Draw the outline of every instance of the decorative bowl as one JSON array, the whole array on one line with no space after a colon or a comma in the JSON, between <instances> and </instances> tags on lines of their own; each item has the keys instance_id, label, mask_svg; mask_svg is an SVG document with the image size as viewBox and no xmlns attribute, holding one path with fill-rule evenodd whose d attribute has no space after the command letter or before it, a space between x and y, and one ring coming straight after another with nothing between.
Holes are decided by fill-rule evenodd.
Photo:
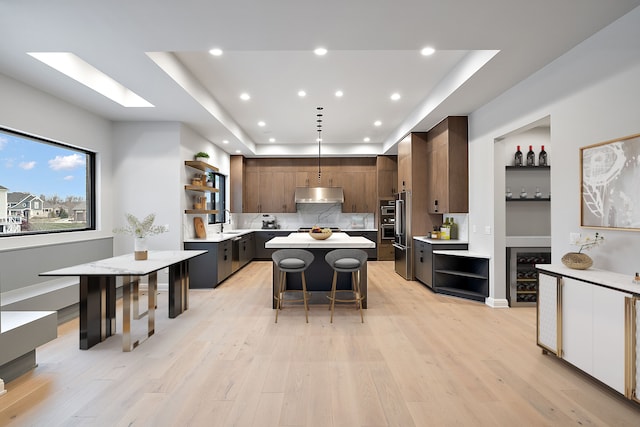
<instances>
[{"instance_id":1,"label":"decorative bowl","mask_svg":"<svg viewBox=\"0 0 640 427\"><path fill-rule=\"evenodd\" d=\"M332 233L329 229L328 231L319 232L309 232L309 235L313 238L317 240L324 240L328 238L332 235Z\"/></svg>"}]
</instances>

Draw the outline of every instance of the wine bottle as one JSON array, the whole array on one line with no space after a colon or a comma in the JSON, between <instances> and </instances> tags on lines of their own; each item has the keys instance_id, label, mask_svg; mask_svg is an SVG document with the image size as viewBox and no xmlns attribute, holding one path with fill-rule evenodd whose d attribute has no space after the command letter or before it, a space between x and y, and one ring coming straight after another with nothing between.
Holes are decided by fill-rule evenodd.
<instances>
[{"instance_id":1,"label":"wine bottle","mask_svg":"<svg viewBox=\"0 0 640 427\"><path fill-rule=\"evenodd\" d=\"M529 150L526 157L526 165L529 166L535 166L535 154L533 150L531 144L529 147Z\"/></svg>"},{"instance_id":2,"label":"wine bottle","mask_svg":"<svg viewBox=\"0 0 640 427\"><path fill-rule=\"evenodd\" d=\"M540 150L539 157L538 166L548 166L547 159L547 153L544 148L544 145L541 146L541 152Z\"/></svg>"},{"instance_id":3,"label":"wine bottle","mask_svg":"<svg viewBox=\"0 0 640 427\"><path fill-rule=\"evenodd\" d=\"M523 166L523 154L520 149L520 148L519 144L517 147L517 151L515 152L514 161L514 166Z\"/></svg>"}]
</instances>

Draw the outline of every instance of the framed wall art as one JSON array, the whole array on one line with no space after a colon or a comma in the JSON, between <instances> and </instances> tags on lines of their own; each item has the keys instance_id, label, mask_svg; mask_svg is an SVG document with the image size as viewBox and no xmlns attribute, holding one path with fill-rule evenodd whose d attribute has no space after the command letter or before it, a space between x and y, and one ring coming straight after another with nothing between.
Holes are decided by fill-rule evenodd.
<instances>
[{"instance_id":1,"label":"framed wall art","mask_svg":"<svg viewBox=\"0 0 640 427\"><path fill-rule=\"evenodd\" d=\"M580 148L581 156L581 226L586 227L633 230L640 231L640 134L629 136Z\"/></svg>"}]
</instances>

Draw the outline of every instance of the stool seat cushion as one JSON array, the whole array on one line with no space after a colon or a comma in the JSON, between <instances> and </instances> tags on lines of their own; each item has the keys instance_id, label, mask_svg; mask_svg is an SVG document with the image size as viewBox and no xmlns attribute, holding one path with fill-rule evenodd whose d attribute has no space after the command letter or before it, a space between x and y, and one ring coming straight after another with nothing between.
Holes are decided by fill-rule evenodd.
<instances>
[{"instance_id":1,"label":"stool seat cushion","mask_svg":"<svg viewBox=\"0 0 640 427\"><path fill-rule=\"evenodd\" d=\"M297 269L304 268L305 266L305 261L301 259L295 258L286 258L281 260L278 264L279 267L283 269Z\"/></svg>"},{"instance_id":2,"label":"stool seat cushion","mask_svg":"<svg viewBox=\"0 0 640 427\"><path fill-rule=\"evenodd\" d=\"M337 259L334 263L334 268L347 269L359 269L361 265L359 260L354 258L339 258L341 259Z\"/></svg>"}]
</instances>

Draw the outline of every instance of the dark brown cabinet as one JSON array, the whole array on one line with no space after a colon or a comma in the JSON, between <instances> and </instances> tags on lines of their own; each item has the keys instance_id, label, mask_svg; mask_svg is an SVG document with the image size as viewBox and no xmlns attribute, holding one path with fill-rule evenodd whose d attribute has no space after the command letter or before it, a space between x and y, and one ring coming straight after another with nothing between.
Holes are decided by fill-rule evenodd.
<instances>
[{"instance_id":1,"label":"dark brown cabinet","mask_svg":"<svg viewBox=\"0 0 640 427\"><path fill-rule=\"evenodd\" d=\"M426 163L428 171L427 188L428 203L427 204L428 212L432 214L455 213L468 213L468 132L467 117L454 116L446 118L427 133L427 140Z\"/></svg>"}]
</instances>

